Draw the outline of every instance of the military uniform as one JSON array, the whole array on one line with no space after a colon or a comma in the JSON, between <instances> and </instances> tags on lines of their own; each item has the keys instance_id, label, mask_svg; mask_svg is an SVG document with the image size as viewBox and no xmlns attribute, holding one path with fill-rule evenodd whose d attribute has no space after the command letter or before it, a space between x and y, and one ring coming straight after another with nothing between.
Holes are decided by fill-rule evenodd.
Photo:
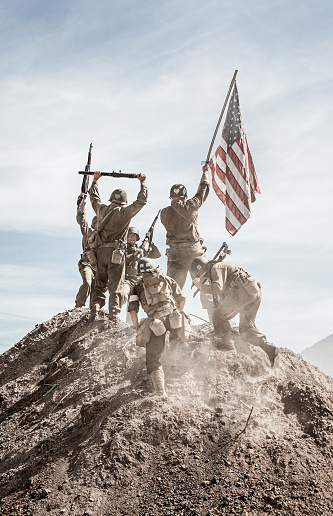
<instances>
[{"instance_id":1,"label":"military uniform","mask_svg":"<svg viewBox=\"0 0 333 516\"><path fill-rule=\"evenodd\" d=\"M89 191L90 198L92 206L98 218L98 222L101 227L108 216L108 221L98 235L95 242L97 265L96 282L95 291L92 302L97 303L100 307L104 306L105 300L105 292L107 287L109 294L109 316L116 314L121 310L121 295L124 287L125 279L125 258L119 263L112 263L113 252L121 246L125 252L127 232L131 220L143 207L147 202L147 198L148 194L146 185L142 184L136 200L131 204L127 206L121 206L117 203L112 201L110 205L106 205L101 202L97 181L93 181Z\"/></svg>"},{"instance_id":2,"label":"military uniform","mask_svg":"<svg viewBox=\"0 0 333 516\"><path fill-rule=\"evenodd\" d=\"M167 265L167 275L175 280L182 290L184 286L188 272L193 276L189 269L194 258L201 256L205 256L205 250L202 245L203 241L199 234L197 225L198 211L201 206L208 196L210 188L209 182L202 178L197 192L193 198L189 199L171 199L171 205L162 209L160 217L163 224L167 232L166 239L166 243L169 247L166 252L168 258ZM212 296L206 293L200 293L201 301L203 308L207 309L211 317L214 306Z\"/></svg>"},{"instance_id":3,"label":"military uniform","mask_svg":"<svg viewBox=\"0 0 333 516\"><path fill-rule=\"evenodd\" d=\"M77 294L75 302L75 306L78 307L84 306L92 290L96 269L89 260L87 255L88 241L92 238L96 231L90 228L87 222L84 206L83 206L77 210L76 220L80 227L82 235L82 246L83 252L80 261L78 262L78 266L83 282Z\"/></svg>"},{"instance_id":4,"label":"military uniform","mask_svg":"<svg viewBox=\"0 0 333 516\"><path fill-rule=\"evenodd\" d=\"M258 330L255 324L255 319L262 299L262 295L260 286L251 275L235 264L231 262L224 261L216 263L211 269L209 276L202 279L202 290L219 297L219 303L213 313L212 319L215 331L217 336L232 339L232 330L229 321L239 313L239 332L243 339L248 342L263 349L269 357L273 365L278 352L276 347L267 342L266 336Z\"/></svg>"},{"instance_id":5,"label":"military uniform","mask_svg":"<svg viewBox=\"0 0 333 516\"><path fill-rule=\"evenodd\" d=\"M122 305L127 301L131 288L137 283L138 279L138 274L137 269L138 265L138 261L144 256L152 259L161 257L161 253L155 244L151 242L149 249L147 250L139 248L138 246L127 243L126 251L125 266L125 282L124 287L122 293Z\"/></svg>"},{"instance_id":6,"label":"military uniform","mask_svg":"<svg viewBox=\"0 0 333 516\"><path fill-rule=\"evenodd\" d=\"M164 275L160 268L156 268L150 273L144 273L132 289L130 293L128 309L129 312L133 311L138 312L140 304L149 318L141 321L141 325L143 324L147 325L157 319L163 323L166 331L170 331L175 334L177 330L173 329L170 317L175 313L179 313L177 307L186 300L186 297L173 279ZM160 359L165 347L165 342L166 332L161 335L156 335L150 330L148 340L145 344L146 348L146 360L147 372L150 374L162 370ZM153 281L157 274L158 278L157 284L159 291L156 295L151 295L149 292L150 287L147 283Z\"/></svg>"}]
</instances>

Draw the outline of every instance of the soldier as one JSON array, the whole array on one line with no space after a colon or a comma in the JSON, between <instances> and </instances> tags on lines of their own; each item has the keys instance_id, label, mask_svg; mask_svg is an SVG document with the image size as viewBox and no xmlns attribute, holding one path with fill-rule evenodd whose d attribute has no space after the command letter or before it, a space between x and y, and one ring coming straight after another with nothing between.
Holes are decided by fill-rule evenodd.
<instances>
[{"instance_id":1,"label":"soldier","mask_svg":"<svg viewBox=\"0 0 333 516\"><path fill-rule=\"evenodd\" d=\"M188 331L187 318L182 311L184 307L186 298L175 281L171 278L165 275L159 267L155 267L153 260L143 257L138 263L138 273L142 275L138 282L132 289L130 294L128 310L137 333L137 345L146 347L146 361L147 371L152 380L156 395L166 396L165 387L164 372L160 361L165 345L166 332L171 331L170 339L180 337L183 331ZM140 303L148 317L142 320L139 327L138 314ZM183 341L187 337L183 335Z\"/></svg>"},{"instance_id":2,"label":"soldier","mask_svg":"<svg viewBox=\"0 0 333 516\"><path fill-rule=\"evenodd\" d=\"M101 172L95 172L94 179L89 191L92 206L98 218L99 226L98 233L94 243L96 251L97 265L96 283L95 292L92 301L92 316L94 316L105 303L105 290L107 286L109 293L109 320L116 320L121 308L121 294L124 287L125 275L125 251L127 234L131 219L140 211L147 202L147 188L145 184L146 175L142 174L138 175L141 187L136 200L131 204L127 206L127 195L125 191L120 189L113 190L109 200L112 204L106 205L101 202L97 182L101 176Z\"/></svg>"},{"instance_id":3,"label":"soldier","mask_svg":"<svg viewBox=\"0 0 333 516\"><path fill-rule=\"evenodd\" d=\"M152 241L150 244L148 250L139 247L135 244L140 238L138 229L130 226L128 230L126 251L125 272L125 283L122 295L122 305L127 301L130 290L136 283L138 279L138 271L137 273L138 262L142 257L157 258L161 257L161 253L157 247ZM147 232L148 242L151 234Z\"/></svg>"},{"instance_id":4,"label":"soldier","mask_svg":"<svg viewBox=\"0 0 333 516\"><path fill-rule=\"evenodd\" d=\"M223 261L215 263L210 269L207 266L209 263L206 257L198 257L193 260L191 267L192 273L195 275L203 271L207 268L207 273L199 278L194 278L194 284L200 289L219 297L219 301L218 305L214 311L212 319L216 335L218 339L219 349L223 349L227 351L235 349L232 330L229 320L239 314L239 333L244 340L263 349L268 356L272 367L278 364L278 356L279 352L278 348L268 342L265 335L258 330L255 325L255 320L261 301L262 296L260 284L256 282L252 276L234 263Z\"/></svg>"},{"instance_id":5,"label":"soldier","mask_svg":"<svg viewBox=\"0 0 333 516\"><path fill-rule=\"evenodd\" d=\"M78 262L78 266L83 282L77 294L75 302L75 307L83 307L92 291L92 287L96 270L94 264L92 264L88 256L89 254L89 247L88 243L89 239L93 237L97 228L97 219L96 215L92 220L91 227L90 229L86 218L85 207L87 194L81 194L78 198L78 206L76 220L80 227L82 235L82 246L83 252L80 261Z\"/></svg>"},{"instance_id":6,"label":"soldier","mask_svg":"<svg viewBox=\"0 0 333 516\"><path fill-rule=\"evenodd\" d=\"M161 221L167 230L166 243L169 247L166 251L167 259L167 275L175 280L182 290L184 286L188 272L193 276L190 269L193 258L201 256L205 256L205 248L202 247L203 241L199 234L197 226L198 212L199 209L208 196L210 187L208 176L208 165L203 166L203 172L197 192L193 198L187 200L187 191L185 186L181 184L176 184L171 187L170 192L171 205L161 210ZM207 309L210 317L211 317L214 307L212 296L206 293L200 295L203 308Z\"/></svg>"}]
</instances>

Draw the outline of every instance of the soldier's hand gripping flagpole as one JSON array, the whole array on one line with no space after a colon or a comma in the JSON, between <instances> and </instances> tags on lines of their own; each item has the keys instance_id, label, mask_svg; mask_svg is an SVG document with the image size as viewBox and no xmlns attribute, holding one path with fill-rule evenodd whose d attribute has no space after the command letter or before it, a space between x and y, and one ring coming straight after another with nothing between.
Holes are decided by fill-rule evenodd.
<instances>
[{"instance_id":1,"label":"soldier's hand gripping flagpole","mask_svg":"<svg viewBox=\"0 0 333 516\"><path fill-rule=\"evenodd\" d=\"M208 152L206 160L204 163L208 164L210 159L211 152L216 138L217 133L219 129L223 115L229 99L234 83L235 83L238 70L235 70L232 80L230 84L229 88L223 107L215 129L211 143Z\"/></svg>"}]
</instances>

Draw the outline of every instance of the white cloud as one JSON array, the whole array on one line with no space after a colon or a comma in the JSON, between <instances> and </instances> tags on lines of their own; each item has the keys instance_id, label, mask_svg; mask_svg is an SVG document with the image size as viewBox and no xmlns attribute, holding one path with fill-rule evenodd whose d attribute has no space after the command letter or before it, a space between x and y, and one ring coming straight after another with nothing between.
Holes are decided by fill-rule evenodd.
<instances>
[{"instance_id":1,"label":"white cloud","mask_svg":"<svg viewBox=\"0 0 333 516\"><path fill-rule=\"evenodd\" d=\"M159 207L168 204L168 192L172 183L182 181L187 185L190 195L194 194L201 174L200 162L205 157L234 69L239 68L238 86L245 127L262 191L252 209L252 217L233 239L224 230L224 209L213 193L200 211L199 227L211 258L221 241L227 240L232 250L232 259L245 266L267 286L261 313L263 329L283 341L294 332L298 343L317 334L318 326L328 329L330 292L320 290L333 277L326 265L333 253L331 235L333 178L330 165L332 122L332 71L330 14L332 9L328 3L252 2L191 2L100 2L80 1L46 4L42 2L12 4L2 8L3 19L1 69L2 158L0 167L2 186L0 230L77 237L79 230L75 221L76 198L80 189L81 179L76 172L85 165L89 143L94 142L92 169L148 172L149 204L133 221L143 232L155 215ZM0 279L10 307L18 305L22 284L28 294L36 286L44 295L25 298L26 306L40 315L64 309L73 300L61 295L61 291L76 293L79 279L76 269L69 281L62 270L57 279L45 263L35 268L6 268ZM127 190L131 200L136 197L139 183L135 180L118 181L104 178L100 182L101 197L105 202L113 189L121 186ZM164 230L157 225L156 238L164 252ZM321 308L314 321L310 316L314 300ZM273 281L276 274L285 280L283 289ZM324 269L327 276L313 275L314 260L317 270ZM275 272L271 265L277 257L283 265ZM295 283L299 261L304 277ZM290 304L277 300L286 298L295 300ZM303 307L299 315L295 315L297 306ZM94 214L88 205L88 219Z\"/></svg>"}]
</instances>

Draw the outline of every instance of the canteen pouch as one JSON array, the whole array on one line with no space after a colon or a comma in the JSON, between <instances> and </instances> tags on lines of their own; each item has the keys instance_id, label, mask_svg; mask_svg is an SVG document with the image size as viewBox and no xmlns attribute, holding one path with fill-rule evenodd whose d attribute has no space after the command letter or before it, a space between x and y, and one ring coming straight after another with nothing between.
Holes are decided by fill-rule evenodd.
<instances>
[{"instance_id":1,"label":"canteen pouch","mask_svg":"<svg viewBox=\"0 0 333 516\"><path fill-rule=\"evenodd\" d=\"M179 310L175 309L169 316L169 321L171 329L177 329L181 328L183 321L182 313Z\"/></svg>"},{"instance_id":2,"label":"canteen pouch","mask_svg":"<svg viewBox=\"0 0 333 516\"><path fill-rule=\"evenodd\" d=\"M174 262L179 260L179 252L177 248L173 247L168 247L170 248L167 248L165 253L167 257L170 262Z\"/></svg>"},{"instance_id":3,"label":"canteen pouch","mask_svg":"<svg viewBox=\"0 0 333 516\"><path fill-rule=\"evenodd\" d=\"M142 347L143 347L149 342L151 335L150 323L151 319L149 318L145 318L141 320L138 332L136 336L136 345Z\"/></svg>"},{"instance_id":4,"label":"canteen pouch","mask_svg":"<svg viewBox=\"0 0 333 516\"><path fill-rule=\"evenodd\" d=\"M160 336L166 333L166 328L162 321L158 319L152 319L152 321L150 324L150 329L154 334L156 336Z\"/></svg>"},{"instance_id":5,"label":"canteen pouch","mask_svg":"<svg viewBox=\"0 0 333 516\"><path fill-rule=\"evenodd\" d=\"M242 285L243 287L249 295L254 296L258 295L260 289L259 288L254 278L251 277Z\"/></svg>"},{"instance_id":6,"label":"canteen pouch","mask_svg":"<svg viewBox=\"0 0 333 516\"><path fill-rule=\"evenodd\" d=\"M187 314L182 311L181 313L182 315L182 325L177 331L177 336L180 340L184 342L187 341L191 333L190 318Z\"/></svg>"},{"instance_id":7,"label":"canteen pouch","mask_svg":"<svg viewBox=\"0 0 333 516\"><path fill-rule=\"evenodd\" d=\"M123 250L119 249L115 249L112 254L111 261L114 264L122 264L125 258L125 254Z\"/></svg>"}]
</instances>

